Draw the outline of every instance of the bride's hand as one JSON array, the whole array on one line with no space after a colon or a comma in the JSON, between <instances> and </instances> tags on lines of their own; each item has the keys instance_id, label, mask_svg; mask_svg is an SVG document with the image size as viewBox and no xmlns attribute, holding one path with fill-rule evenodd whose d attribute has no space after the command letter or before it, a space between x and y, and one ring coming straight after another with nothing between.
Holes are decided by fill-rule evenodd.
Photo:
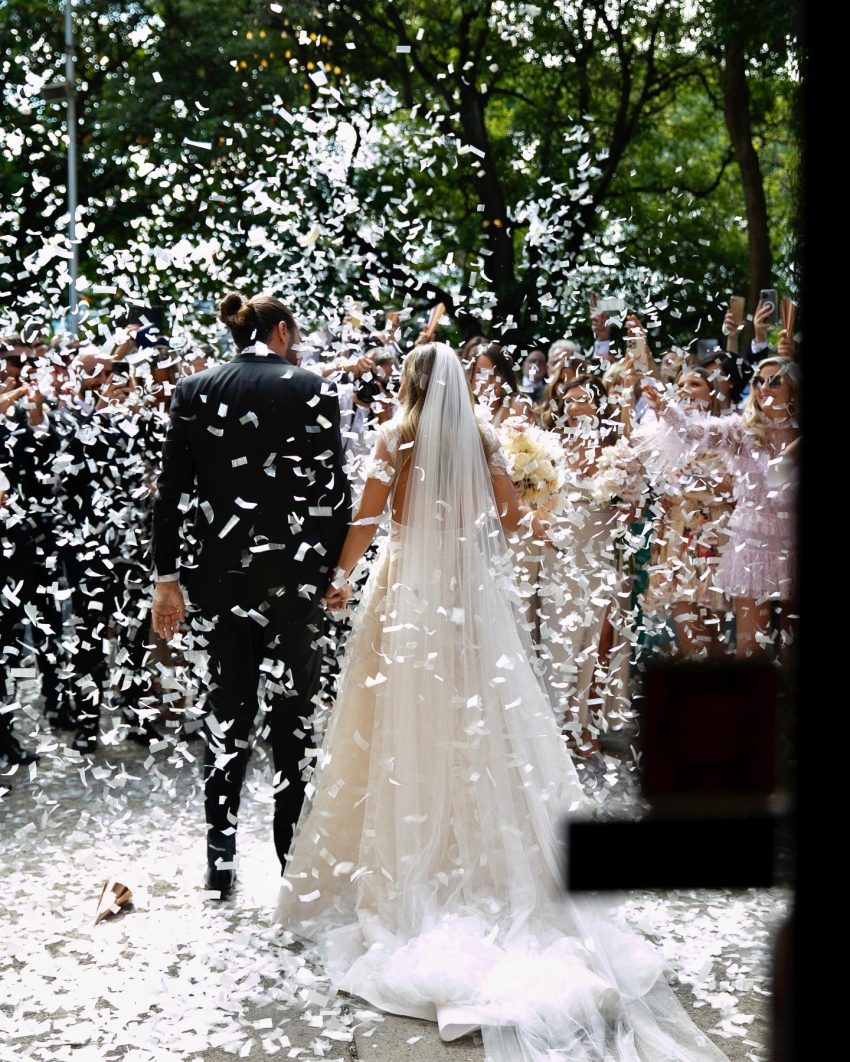
<instances>
[{"instance_id":1,"label":"bride's hand","mask_svg":"<svg viewBox=\"0 0 850 1062\"><path fill-rule=\"evenodd\" d=\"M332 612L345 611L352 596L352 588L348 585L342 589L330 588L326 593L323 600L325 609Z\"/></svg>"},{"instance_id":2,"label":"bride's hand","mask_svg":"<svg viewBox=\"0 0 850 1062\"><path fill-rule=\"evenodd\" d=\"M549 533L552 520L551 516L543 510L539 510L534 513L531 522L531 529L534 540L539 542L547 546L554 547Z\"/></svg>"},{"instance_id":3,"label":"bride's hand","mask_svg":"<svg viewBox=\"0 0 850 1062\"><path fill-rule=\"evenodd\" d=\"M332 580L325 593L323 600L324 607L328 611L344 611L351 599L353 593L351 585L347 578L343 569L337 569Z\"/></svg>"}]
</instances>

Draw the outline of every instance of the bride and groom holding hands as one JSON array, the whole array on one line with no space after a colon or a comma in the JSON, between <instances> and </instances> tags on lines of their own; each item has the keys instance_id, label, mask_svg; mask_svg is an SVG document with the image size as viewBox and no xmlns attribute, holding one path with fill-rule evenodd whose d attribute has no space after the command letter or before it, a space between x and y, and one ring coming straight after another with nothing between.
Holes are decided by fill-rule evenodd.
<instances>
[{"instance_id":1,"label":"bride and groom holding hands","mask_svg":"<svg viewBox=\"0 0 850 1062\"><path fill-rule=\"evenodd\" d=\"M208 847L207 887L227 895L233 884L237 815L262 683L274 764L274 841L283 870L276 917L286 929L314 945L332 984L386 1011L435 1021L447 1041L481 1028L488 1059L720 1060L726 1057L693 1025L664 978L664 960L645 940L614 919L596 898L562 894L564 819L586 808L580 781L532 663L534 649L518 617L521 604L505 534L525 522L529 535L545 531L518 503L495 430L475 415L475 400L458 355L443 343L420 343L403 360L398 413L377 432L357 513L352 518L334 387L297 365L298 326L286 307L274 298L227 295L219 310L240 352L231 362L182 379L175 390L154 511L154 628L169 639L186 617L178 567L181 518L195 496L197 556L182 572L209 655L204 773ZM338 694L304 802L306 768L313 758L307 734L319 687L324 608L343 609L351 596L349 579L388 510L389 532L363 590L343 661Z\"/></svg>"}]
</instances>

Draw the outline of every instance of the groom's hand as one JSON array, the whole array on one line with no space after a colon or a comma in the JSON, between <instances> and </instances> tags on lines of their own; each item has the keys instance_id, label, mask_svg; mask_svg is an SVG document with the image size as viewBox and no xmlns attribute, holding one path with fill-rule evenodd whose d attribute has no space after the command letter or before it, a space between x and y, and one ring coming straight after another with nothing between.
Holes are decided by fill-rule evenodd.
<instances>
[{"instance_id":1,"label":"groom's hand","mask_svg":"<svg viewBox=\"0 0 850 1062\"><path fill-rule=\"evenodd\" d=\"M185 605L182 591L177 581L157 582L154 591L152 609L153 628L157 635L167 641L174 637L185 618Z\"/></svg>"}]
</instances>

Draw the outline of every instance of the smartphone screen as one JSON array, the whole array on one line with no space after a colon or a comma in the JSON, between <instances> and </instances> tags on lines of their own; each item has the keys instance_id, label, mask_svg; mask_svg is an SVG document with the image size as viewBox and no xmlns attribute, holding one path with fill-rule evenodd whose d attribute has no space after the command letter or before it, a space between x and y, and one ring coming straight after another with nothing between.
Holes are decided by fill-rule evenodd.
<instances>
[{"instance_id":1,"label":"smartphone screen","mask_svg":"<svg viewBox=\"0 0 850 1062\"><path fill-rule=\"evenodd\" d=\"M606 313L619 314L624 312L626 308L625 300L615 297L603 297L598 300L595 309L595 313Z\"/></svg>"},{"instance_id":2,"label":"smartphone screen","mask_svg":"<svg viewBox=\"0 0 850 1062\"><path fill-rule=\"evenodd\" d=\"M155 331L159 334L163 334L165 329L165 312L163 306L147 306L136 304L131 304L128 310L127 319L125 327L135 324L144 326L153 324Z\"/></svg>"},{"instance_id":3,"label":"smartphone screen","mask_svg":"<svg viewBox=\"0 0 850 1062\"><path fill-rule=\"evenodd\" d=\"M696 345L697 362L701 365L714 360L722 350L720 343L717 339L699 339Z\"/></svg>"}]
</instances>

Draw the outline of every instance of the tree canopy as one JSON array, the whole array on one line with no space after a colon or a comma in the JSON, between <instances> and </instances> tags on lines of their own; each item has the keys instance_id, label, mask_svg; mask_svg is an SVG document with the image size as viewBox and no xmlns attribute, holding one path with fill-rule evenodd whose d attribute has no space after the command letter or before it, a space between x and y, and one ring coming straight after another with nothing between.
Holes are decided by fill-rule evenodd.
<instances>
[{"instance_id":1,"label":"tree canopy","mask_svg":"<svg viewBox=\"0 0 850 1062\"><path fill-rule=\"evenodd\" d=\"M316 322L335 318L350 299L376 314L387 308L421 310L438 299L445 302L460 337L483 330L541 343L586 323L589 292L621 292L672 340L713 332L705 310L770 281L784 291L796 291L798 32L789 2L661 2L657 0L557 0L541 6L504 0L366 0L328 5L259 3L254 0L77 0L75 7L80 203L76 228L90 328L103 327L117 301L158 297L176 305L188 324L204 325L204 304L227 287L270 288ZM10 0L2 26L3 68L0 198L4 250L0 274L9 316L26 319L67 303L65 107L37 94L64 73L63 14L60 0Z\"/></svg>"}]
</instances>

